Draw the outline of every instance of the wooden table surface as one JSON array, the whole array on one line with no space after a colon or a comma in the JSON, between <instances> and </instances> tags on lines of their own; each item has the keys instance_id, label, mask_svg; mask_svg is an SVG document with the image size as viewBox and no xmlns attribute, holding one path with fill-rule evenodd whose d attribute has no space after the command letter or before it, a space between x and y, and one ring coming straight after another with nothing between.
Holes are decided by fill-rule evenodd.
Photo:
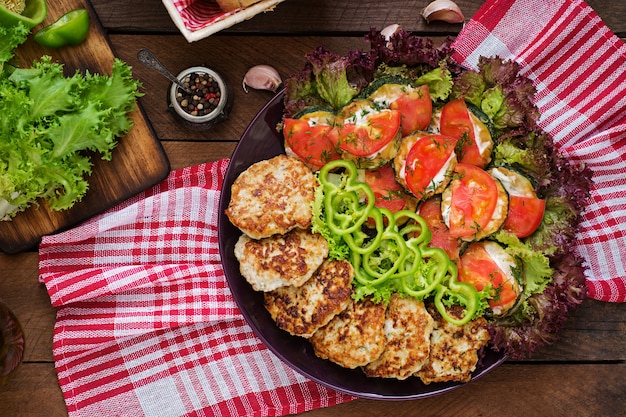
<instances>
[{"instance_id":1,"label":"wooden table surface","mask_svg":"<svg viewBox=\"0 0 626 417\"><path fill-rule=\"evenodd\" d=\"M457 34L462 26L439 23L427 25L418 14L427 2L410 0L289 0L279 5L273 12L260 15L201 41L188 43L175 27L161 2L157 0L92 0L91 5L112 46L114 54L134 67L134 75L143 83L145 95L140 101L149 122L165 150L173 169L229 157L243 132L254 116L273 95L269 92L255 90L245 93L240 85L247 68L257 64L272 64L284 77L300 69L306 54L321 44L339 53L366 46L362 35L372 27L379 29L398 22L403 28L435 37ZM302 414L312 417L333 416L527 416L626 416L626 305L599 302L589 299L571 316L557 343L537 352L531 360L508 361L489 374L451 393L422 400L395 402L382 402L362 399L327 409L321 409ZM56 377L52 353L52 333L55 315L45 288L38 283L38 254L35 250L15 255L0 254L0 298L13 309L21 321L26 333L26 349L23 363L5 386L0 387L0 416L66 416L67 412ZM137 62L136 53L141 47L150 47L170 70L177 72L192 65L206 65L224 74L234 89L234 105L229 119L210 131L198 132L180 127L168 112L165 97L168 81ZM619 38L626 39L626 6L622 0L588 0L590 4ZM457 0L467 19L483 4L481 0Z\"/></svg>"}]
</instances>

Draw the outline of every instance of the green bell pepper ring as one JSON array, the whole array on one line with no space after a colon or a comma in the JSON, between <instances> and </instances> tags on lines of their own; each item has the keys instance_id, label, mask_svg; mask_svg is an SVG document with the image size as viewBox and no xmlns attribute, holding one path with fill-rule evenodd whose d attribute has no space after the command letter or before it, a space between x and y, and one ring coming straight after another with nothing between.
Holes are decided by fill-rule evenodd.
<instances>
[{"instance_id":1,"label":"green bell pepper ring","mask_svg":"<svg viewBox=\"0 0 626 417\"><path fill-rule=\"evenodd\" d=\"M385 227L383 217L383 211L374 207L369 213L369 218L374 220L376 233L373 237L364 232L360 229L352 233L349 233L342 235L343 240L347 243L351 251L360 255L364 255L373 251L378 248L384 236ZM389 215L385 217L389 219Z\"/></svg>"},{"instance_id":2,"label":"green bell pepper ring","mask_svg":"<svg viewBox=\"0 0 626 417\"><path fill-rule=\"evenodd\" d=\"M403 238L396 230L394 214L386 208L374 207L370 212L370 218L374 219L376 227L376 233L373 237L361 231L345 235L344 239L350 248L351 252L351 259L356 272L355 277L360 284L367 285L380 285L392 276L400 267L403 263L407 253ZM383 215L387 220L388 225L384 226ZM395 242L395 249L391 246L389 242ZM382 263L387 264L382 267Z\"/></svg>"},{"instance_id":3,"label":"green bell pepper ring","mask_svg":"<svg viewBox=\"0 0 626 417\"><path fill-rule=\"evenodd\" d=\"M431 238L431 233L424 219L414 212L406 210L401 210L394 214L395 219L408 218L413 221L406 224L399 232L400 236L404 239L407 251L407 254L397 272L393 275L392 279L403 279L417 275L423 261L422 251L421 248L427 246Z\"/></svg>"},{"instance_id":4,"label":"green bell pepper ring","mask_svg":"<svg viewBox=\"0 0 626 417\"><path fill-rule=\"evenodd\" d=\"M446 321L455 325L461 326L472 320L480 304L479 294L475 287L471 284L457 281L458 272L454 263L450 262L448 266L448 272L450 276L449 280L445 284L440 284L435 291L434 304L438 311ZM461 303L465 307L463 316L458 319L449 314L443 301L445 296L452 296Z\"/></svg>"},{"instance_id":5,"label":"green bell pepper ring","mask_svg":"<svg viewBox=\"0 0 626 417\"><path fill-rule=\"evenodd\" d=\"M341 236L358 231L370 216L370 213L374 207L375 199L374 195L370 187L363 183L357 181L357 168L353 162L345 160L336 160L328 163L320 170L319 176L319 180L324 188L324 209L326 212L328 226L331 232ZM329 172L342 167L345 171L340 185L337 185L328 179ZM362 205L359 200L359 196L364 194L366 198L366 204Z\"/></svg>"},{"instance_id":6,"label":"green bell pepper ring","mask_svg":"<svg viewBox=\"0 0 626 417\"><path fill-rule=\"evenodd\" d=\"M457 281L458 272L456 266L442 249L428 247L432 236L425 219L411 211L402 210L394 214L386 208L376 208L374 194L368 185L357 180L357 169L353 161L337 160L328 163L320 170L318 177L323 194L321 203L325 214L325 223L330 231L344 241L349 249L349 258L355 272L354 280L368 292L389 282L407 295L422 300L434 294L434 304L444 319L452 324L463 325L473 319L480 305L479 293L473 285ZM465 306L462 318L453 317L446 309L446 304L452 302ZM369 219L373 219L375 233L363 231L363 225ZM397 225L400 218L410 220L401 229ZM342 169L342 174L338 175L331 171Z\"/></svg>"},{"instance_id":7,"label":"green bell pepper ring","mask_svg":"<svg viewBox=\"0 0 626 417\"><path fill-rule=\"evenodd\" d=\"M445 252L438 248L420 248L422 262L427 258L428 265L428 269L425 276L418 271L417 277L415 274L409 284L409 277L403 277L402 284L402 290L412 297L418 299L422 299L428 296L440 286L448 272L451 262Z\"/></svg>"},{"instance_id":8,"label":"green bell pepper ring","mask_svg":"<svg viewBox=\"0 0 626 417\"><path fill-rule=\"evenodd\" d=\"M406 259L408 251L403 238L397 233L385 232L379 246L376 250L362 255L363 270L370 276L384 280L395 275L398 270L404 263Z\"/></svg>"},{"instance_id":9,"label":"green bell pepper ring","mask_svg":"<svg viewBox=\"0 0 626 417\"><path fill-rule=\"evenodd\" d=\"M420 268L423 261L421 250L415 244L410 242L406 242L407 254L404 259L397 272L393 275L392 279L406 279L415 276L418 272Z\"/></svg>"},{"instance_id":10,"label":"green bell pepper ring","mask_svg":"<svg viewBox=\"0 0 626 417\"><path fill-rule=\"evenodd\" d=\"M406 217L413 221L413 223L409 222L400 230L400 234L404 236L407 242L419 247L426 247L430 242L432 235L425 220L415 212L407 210L400 210L394 214L397 223L397 219Z\"/></svg>"}]
</instances>

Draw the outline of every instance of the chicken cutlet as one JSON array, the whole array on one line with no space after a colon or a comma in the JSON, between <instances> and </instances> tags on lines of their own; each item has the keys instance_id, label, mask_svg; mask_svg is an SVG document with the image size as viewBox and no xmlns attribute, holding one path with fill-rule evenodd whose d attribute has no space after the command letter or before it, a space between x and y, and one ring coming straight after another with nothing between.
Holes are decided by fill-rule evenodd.
<instances>
[{"instance_id":1,"label":"chicken cutlet","mask_svg":"<svg viewBox=\"0 0 626 417\"><path fill-rule=\"evenodd\" d=\"M426 309L423 302L409 297L404 297L394 294L391 298L387 309L384 327L386 338L385 348L380 357L367 365L363 369L367 376L371 377L394 378L403 380L411 376L416 372L427 362L430 351L430 336L434 326L434 320Z\"/></svg>"},{"instance_id":2,"label":"chicken cutlet","mask_svg":"<svg viewBox=\"0 0 626 417\"><path fill-rule=\"evenodd\" d=\"M305 229L310 226L312 217L312 206L317 181L311 170L303 162L282 154L267 160L263 160L252 165L238 176L231 188L231 199L225 212L232 224L252 238L259 239L278 234L283 234L295 228L301 228Z\"/></svg>"},{"instance_id":3,"label":"chicken cutlet","mask_svg":"<svg viewBox=\"0 0 626 417\"><path fill-rule=\"evenodd\" d=\"M490 337L487 328L487 321L482 317L471 321L462 326L455 325L445 320L432 305L428 307L435 323L430 339L430 356L428 361L415 375L419 377L425 385L435 382L470 382L471 374L476 368L478 360L478 353L488 342ZM462 306L455 306L448 313L460 319L462 311Z\"/></svg>"},{"instance_id":4,"label":"chicken cutlet","mask_svg":"<svg viewBox=\"0 0 626 417\"><path fill-rule=\"evenodd\" d=\"M255 240L244 234L239 237L234 249L234 253L239 262L241 275L249 282L254 290L266 292L290 285L298 287L307 282L326 258L328 254L328 243L320 234L313 234L309 230L295 229L286 234Z\"/></svg>"},{"instance_id":5,"label":"chicken cutlet","mask_svg":"<svg viewBox=\"0 0 626 417\"><path fill-rule=\"evenodd\" d=\"M354 269L348 261L326 260L306 283L299 287L290 286L279 288L273 291L264 293L264 304L277 326L293 335L309 338L320 328L329 323L333 317L345 309L350 302L352 291L352 282L354 275Z\"/></svg>"},{"instance_id":6,"label":"chicken cutlet","mask_svg":"<svg viewBox=\"0 0 626 417\"><path fill-rule=\"evenodd\" d=\"M386 305L382 303L375 304L371 300L355 301L351 300L347 308L332 319L327 325L316 331L310 339L316 355L321 358L329 360L341 366L352 369L368 364L379 357L385 348L386 339L384 329Z\"/></svg>"}]
</instances>

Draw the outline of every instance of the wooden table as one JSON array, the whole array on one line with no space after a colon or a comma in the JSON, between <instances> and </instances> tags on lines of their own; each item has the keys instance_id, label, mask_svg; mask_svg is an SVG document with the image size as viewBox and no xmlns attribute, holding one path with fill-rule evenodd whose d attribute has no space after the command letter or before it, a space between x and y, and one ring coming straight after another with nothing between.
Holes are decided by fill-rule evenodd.
<instances>
[{"instance_id":1,"label":"wooden table","mask_svg":"<svg viewBox=\"0 0 626 417\"><path fill-rule=\"evenodd\" d=\"M364 46L363 35L371 26L379 29L398 22L403 28L436 37L457 34L462 26L438 23L427 25L418 14L427 2L410 0L316 0L287 0L272 12L261 15L198 42L188 43L177 30L159 0L92 0L91 5L107 34L115 54L133 66L135 76L143 82L145 95L140 102L174 169L231 156L240 136L253 117L273 95L267 91L251 91L246 94L240 86L246 70L255 64L271 64L284 76L302 68L304 54L322 44L339 53ZM538 351L531 360L506 362L488 375L446 395L416 401L390 402L359 400L331 408L311 411L306 416L372 416L383 415L406 416L613 416L626 416L626 305L605 303L587 299L570 319L556 344ZM23 364L0 391L0 416L66 416L67 412L56 377L52 354L52 332L55 315L44 286L38 284L38 255L36 250L15 255L0 254L0 296L18 315L26 331L26 350ZM229 120L207 132L190 131L178 125L167 111L165 96L168 81L137 62L136 53L141 47L148 47L157 53L162 62L174 72L199 64L210 66L225 75L234 88L234 106ZM590 4L618 36L626 39L626 7L621 0L588 0ZM471 17L483 1L477 0L458 0L466 17Z\"/></svg>"}]
</instances>

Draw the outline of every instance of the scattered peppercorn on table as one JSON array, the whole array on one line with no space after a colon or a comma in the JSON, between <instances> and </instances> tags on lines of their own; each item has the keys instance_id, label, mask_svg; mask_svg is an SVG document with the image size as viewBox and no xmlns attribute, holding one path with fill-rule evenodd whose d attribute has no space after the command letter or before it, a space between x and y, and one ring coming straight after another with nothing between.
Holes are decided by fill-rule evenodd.
<instances>
[{"instance_id":1,"label":"scattered peppercorn on table","mask_svg":"<svg viewBox=\"0 0 626 417\"><path fill-rule=\"evenodd\" d=\"M138 99L144 119L163 149L171 170L231 157L239 139L255 116L274 95L273 91L242 88L242 81L248 69L259 64L271 65L285 78L301 69L305 61L304 56L321 45L340 54L368 47L362 38L372 27L378 30L396 23L406 30L432 37L437 42L458 34L463 24L427 22L419 15L427 1L402 1L394 2L335 0L287 0L270 12L261 14L204 39L189 43L179 32L162 4L156 1L94 0L89 2L75 1L77 7L86 7L91 16L92 30L105 36L114 55L130 65L136 78L142 82L144 95ZM418 415L493 416L623 416L626 399L626 305L587 299L574 311L556 343L538 350L529 360L508 360L491 372L459 389L430 398L394 402L358 399L328 408L322 408L301 414L308 416ZM0 299L14 311L23 326L26 339L23 363L0 389L0 414L4 416L64 416L68 414L58 382L52 352L55 312L44 286L38 282L38 253L36 247L18 254L0 254ZM179 121L168 105L169 81L138 62L136 53L148 46L172 73L177 74L190 67L203 66L217 71L232 88L232 106L227 119L206 130L192 129ZM626 7L618 0L588 0L590 4L610 29L622 39L626 39ZM458 0L467 21L484 2L478 0ZM49 16L35 31L57 19L59 15Z\"/></svg>"}]
</instances>

